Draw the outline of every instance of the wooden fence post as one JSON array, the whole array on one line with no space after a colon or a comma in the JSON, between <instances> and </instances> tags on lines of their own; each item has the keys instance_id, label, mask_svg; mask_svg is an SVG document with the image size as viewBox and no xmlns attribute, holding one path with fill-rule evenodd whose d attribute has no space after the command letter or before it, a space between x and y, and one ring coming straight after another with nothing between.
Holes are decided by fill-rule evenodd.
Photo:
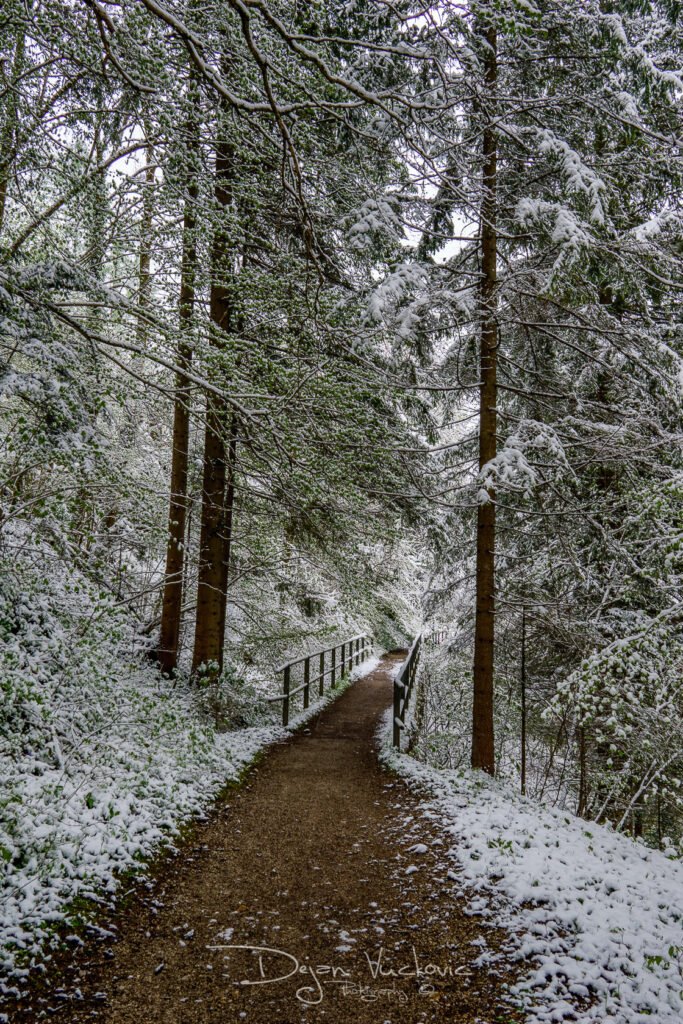
<instances>
[{"instance_id":1,"label":"wooden fence post","mask_svg":"<svg viewBox=\"0 0 683 1024\"><path fill-rule=\"evenodd\" d=\"M289 702L290 680L290 666L288 665L284 668L283 679L283 701L282 722L283 726L287 726L289 721Z\"/></svg>"},{"instance_id":2,"label":"wooden fence post","mask_svg":"<svg viewBox=\"0 0 683 1024\"><path fill-rule=\"evenodd\" d=\"M304 679L303 702L303 708L308 710L310 698L310 658L307 657L304 663Z\"/></svg>"},{"instance_id":3,"label":"wooden fence post","mask_svg":"<svg viewBox=\"0 0 683 1024\"><path fill-rule=\"evenodd\" d=\"M312 677L312 663L317 656L319 665L318 688L320 697L324 696L326 676L330 676L330 686L335 689L341 681L349 676L354 667L358 665L368 656L371 644L371 638L364 634L311 654L307 655L279 668L277 672L283 674L282 693L266 700L282 702L282 724L286 727L289 723L292 698L299 692L303 692L303 709L307 710L311 703L311 683L315 681ZM404 685L401 693L405 696L414 673L412 662L406 666ZM292 689L292 668L297 668L296 679L299 665L303 665L303 682ZM330 660L326 671L326 657L329 653Z\"/></svg>"},{"instance_id":4,"label":"wooden fence post","mask_svg":"<svg viewBox=\"0 0 683 1024\"><path fill-rule=\"evenodd\" d=\"M400 724L401 686L396 679L394 682L393 701L393 747L400 749L400 741L401 731Z\"/></svg>"}]
</instances>

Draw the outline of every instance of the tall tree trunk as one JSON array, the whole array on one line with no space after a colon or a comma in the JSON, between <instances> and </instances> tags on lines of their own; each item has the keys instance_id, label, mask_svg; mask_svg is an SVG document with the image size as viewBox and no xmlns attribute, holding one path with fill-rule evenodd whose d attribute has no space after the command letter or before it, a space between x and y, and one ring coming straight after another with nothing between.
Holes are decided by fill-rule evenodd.
<instances>
[{"instance_id":1,"label":"tall tree trunk","mask_svg":"<svg viewBox=\"0 0 683 1024\"><path fill-rule=\"evenodd\" d=\"M482 112L486 120L483 133L483 188L481 208L481 266L482 276L480 296L480 362L479 463L480 470L496 456L497 400L497 354L498 334L496 309L497 252L496 201L497 171L497 139L494 121L497 74L497 42L495 28L487 28L483 34L485 42L484 61L485 95ZM495 493L489 487L488 500L479 502L477 516L476 573L476 603L473 692L472 765L493 775L495 768L493 710L495 583Z\"/></svg>"},{"instance_id":2,"label":"tall tree trunk","mask_svg":"<svg viewBox=\"0 0 683 1024\"><path fill-rule=\"evenodd\" d=\"M229 430L229 409L225 400L213 392L207 392L204 448L199 570L193 664L194 673L204 664L211 674L222 671L223 661L227 575L226 554L229 558L232 518L226 516L226 487L232 475L228 467L232 445L225 440ZM212 273L210 297L210 315L213 331L213 344L220 348L234 328L234 254L229 229L229 209L232 203L232 187L234 156L233 147L225 138L217 143L215 177L216 225L212 249Z\"/></svg>"},{"instance_id":3,"label":"tall tree trunk","mask_svg":"<svg viewBox=\"0 0 683 1024\"><path fill-rule=\"evenodd\" d=\"M190 382L187 375L191 367L193 350L192 331L194 315L197 250L196 225L198 186L195 163L198 146L198 126L194 118L190 117L188 125L186 192L184 207L179 310L180 336L177 358L178 370L175 389L167 550L159 642L156 654L158 662L164 671L171 673L177 666L181 630L185 543L188 513L187 494L190 423Z\"/></svg>"},{"instance_id":4,"label":"tall tree trunk","mask_svg":"<svg viewBox=\"0 0 683 1024\"><path fill-rule=\"evenodd\" d=\"M146 316L151 306L151 267L153 212L155 177L154 152L149 141L146 148L146 159L142 197L142 212L140 224L139 260L138 277L138 315L136 331L136 340L139 346L144 347L149 333L149 328Z\"/></svg>"},{"instance_id":5,"label":"tall tree trunk","mask_svg":"<svg viewBox=\"0 0 683 1024\"><path fill-rule=\"evenodd\" d=\"M100 169L93 176L89 183L84 197L88 206L87 244L82 263L90 276L100 284L104 280L107 251L107 231L109 211L109 194L106 170ZM96 167L100 168L105 160L105 145L103 137L103 118L100 114L94 127L93 150ZM95 333L103 332L105 324L105 312L96 304L87 317L87 326ZM96 102L101 103L98 92Z\"/></svg>"},{"instance_id":6,"label":"tall tree trunk","mask_svg":"<svg viewBox=\"0 0 683 1024\"><path fill-rule=\"evenodd\" d=\"M13 164L16 154L16 136L19 119L19 111L17 99L20 78L24 68L25 50L25 32L22 25L18 30L8 87L8 96L5 106L5 112L0 129L0 234L3 228L5 217L7 195Z\"/></svg>"},{"instance_id":7,"label":"tall tree trunk","mask_svg":"<svg viewBox=\"0 0 683 1024\"><path fill-rule=\"evenodd\" d=\"M235 475L236 469L238 420L234 412L231 420L230 435L227 449L226 470L226 489L224 501L224 518L222 530L223 541L221 595L222 600L221 613L221 637L225 636L229 574L232 544L235 497Z\"/></svg>"}]
</instances>

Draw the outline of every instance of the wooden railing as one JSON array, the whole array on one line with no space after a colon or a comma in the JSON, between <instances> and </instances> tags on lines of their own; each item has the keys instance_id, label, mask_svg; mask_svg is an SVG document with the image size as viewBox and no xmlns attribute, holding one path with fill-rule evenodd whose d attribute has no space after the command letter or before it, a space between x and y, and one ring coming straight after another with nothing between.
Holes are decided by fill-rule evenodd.
<instances>
[{"instance_id":1,"label":"wooden railing","mask_svg":"<svg viewBox=\"0 0 683 1024\"><path fill-rule=\"evenodd\" d=\"M273 697L268 698L269 702L282 702L282 725L287 726L289 722L291 700L298 692L303 692L303 709L310 707L310 697L311 687L317 687L318 696L323 696L326 678L330 676L330 685L333 689L347 672L370 656L372 649L372 638L367 635L359 635L330 648L317 651L283 665L277 671L278 675L282 674L283 692ZM303 677L301 684L292 686L297 670L301 670ZM311 672L312 662L317 664L317 674L312 677Z\"/></svg>"},{"instance_id":2,"label":"wooden railing","mask_svg":"<svg viewBox=\"0 0 683 1024\"><path fill-rule=\"evenodd\" d=\"M434 631L424 637L424 643L427 648L434 648L442 644L446 639L449 632L445 629Z\"/></svg>"},{"instance_id":3,"label":"wooden railing","mask_svg":"<svg viewBox=\"0 0 683 1024\"><path fill-rule=\"evenodd\" d=\"M394 680L393 697L393 746L400 749L401 743L401 734L405 727L405 719L416 677L422 648L422 634L419 634L415 639L404 662Z\"/></svg>"}]
</instances>

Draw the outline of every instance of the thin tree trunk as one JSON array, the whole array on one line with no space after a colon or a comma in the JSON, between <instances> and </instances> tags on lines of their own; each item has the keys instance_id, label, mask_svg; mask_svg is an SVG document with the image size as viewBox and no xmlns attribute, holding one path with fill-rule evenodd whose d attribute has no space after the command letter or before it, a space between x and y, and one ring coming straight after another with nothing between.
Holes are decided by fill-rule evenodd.
<instances>
[{"instance_id":1,"label":"thin tree trunk","mask_svg":"<svg viewBox=\"0 0 683 1024\"><path fill-rule=\"evenodd\" d=\"M87 246L83 262L88 273L95 280L100 283L104 280L107 251L107 228L109 209L109 196L106 170L99 170L88 184L84 197L89 207ZM105 146L103 136L103 122L100 114L94 129L93 150L97 168L104 163ZM95 333L101 333L105 326L105 315L103 310L96 305L89 314L87 320L88 327ZM90 358L98 359L94 352Z\"/></svg>"},{"instance_id":2,"label":"thin tree trunk","mask_svg":"<svg viewBox=\"0 0 683 1024\"><path fill-rule=\"evenodd\" d=\"M491 28L484 33L486 47L484 59L485 86L487 95L483 112L487 120L483 134L483 192L481 210L482 277L480 299L481 316L480 337L480 399L479 464L480 470L496 456L497 352L498 335L496 313L497 247L496 208L497 162L497 139L493 121L495 91L497 79L496 31ZM493 775L495 768L493 714L494 626L495 600L495 495L490 487L487 500L478 504L476 559L476 604L473 693L472 765Z\"/></svg>"},{"instance_id":3,"label":"thin tree trunk","mask_svg":"<svg viewBox=\"0 0 683 1024\"><path fill-rule=\"evenodd\" d=\"M521 655L521 791L522 795L526 796L526 791L527 729L526 674L526 608L522 609L522 632Z\"/></svg>"},{"instance_id":4,"label":"thin tree trunk","mask_svg":"<svg viewBox=\"0 0 683 1024\"><path fill-rule=\"evenodd\" d=\"M22 26L19 30L15 46L10 79L8 86L8 97L5 108L5 114L0 131L0 233L2 232L5 216L7 195L15 153L15 145L19 114L17 98L18 84L24 67L25 49L25 32Z\"/></svg>"},{"instance_id":5,"label":"thin tree trunk","mask_svg":"<svg viewBox=\"0 0 683 1024\"><path fill-rule=\"evenodd\" d=\"M222 609L221 590L224 578L223 567L224 548L223 529L226 470L226 453L223 435L225 428L225 408L216 395L210 394L207 398L207 409L204 448L199 570L193 666L194 673L203 665L211 673L222 670L224 617Z\"/></svg>"},{"instance_id":6,"label":"thin tree trunk","mask_svg":"<svg viewBox=\"0 0 683 1024\"><path fill-rule=\"evenodd\" d=\"M194 163L197 153L198 127L193 117L188 124L188 136L186 194L184 208L179 311L180 335L177 359L179 370L177 374L174 409L167 552L160 632L156 658L163 670L170 673L177 667L182 615L185 543L188 513L187 489L188 477L190 423L190 382L186 374L191 368L193 351L192 332L194 317L197 248L196 227L196 207L198 195L198 183Z\"/></svg>"},{"instance_id":7,"label":"thin tree trunk","mask_svg":"<svg viewBox=\"0 0 683 1024\"><path fill-rule=\"evenodd\" d=\"M224 519L222 531L223 541L221 595L222 600L221 613L221 637L225 636L229 574L231 556L235 502L235 480L237 449L237 437L238 421L236 416L233 412L226 462L226 475L227 481L224 502Z\"/></svg>"},{"instance_id":8,"label":"thin tree trunk","mask_svg":"<svg viewBox=\"0 0 683 1024\"><path fill-rule=\"evenodd\" d=\"M662 826L661 794L661 793L658 792L657 797L657 827L658 849L662 850L662 839L663 835Z\"/></svg>"},{"instance_id":9,"label":"thin tree trunk","mask_svg":"<svg viewBox=\"0 0 683 1024\"><path fill-rule=\"evenodd\" d=\"M587 759L586 754L586 745L585 728L582 724L578 729L579 749L579 790L577 810L577 816L583 817L586 812L588 801Z\"/></svg>"},{"instance_id":10,"label":"thin tree trunk","mask_svg":"<svg viewBox=\"0 0 683 1024\"><path fill-rule=\"evenodd\" d=\"M142 213L140 225L139 263L138 274L138 315L136 333L136 342L143 348L146 343L149 329L146 317L151 305L151 266L153 211L153 200L155 180L154 156L152 146L148 143L146 150L146 161L144 173L144 181L142 197Z\"/></svg>"},{"instance_id":11,"label":"thin tree trunk","mask_svg":"<svg viewBox=\"0 0 683 1024\"><path fill-rule=\"evenodd\" d=\"M225 515L226 487L230 476L227 465L230 454L226 439L229 428L229 411L225 399L209 391L207 398L204 450L199 569L193 664L193 673L205 665L210 675L222 670L223 662L227 569L224 560L231 544L226 532L232 525ZM226 224L232 199L233 149L228 141L222 140L216 145L215 192L217 221L212 250L212 275L210 297L210 316L214 332L214 345L221 347L225 336L230 334L233 327L233 305L234 257Z\"/></svg>"}]
</instances>

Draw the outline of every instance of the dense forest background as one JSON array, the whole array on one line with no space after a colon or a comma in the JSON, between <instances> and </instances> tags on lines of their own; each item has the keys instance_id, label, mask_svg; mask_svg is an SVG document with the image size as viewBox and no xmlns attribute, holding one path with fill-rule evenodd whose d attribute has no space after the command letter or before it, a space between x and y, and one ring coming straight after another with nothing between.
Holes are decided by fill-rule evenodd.
<instances>
[{"instance_id":1,"label":"dense forest background","mask_svg":"<svg viewBox=\"0 0 683 1024\"><path fill-rule=\"evenodd\" d=\"M664 846L680 839L683 744L682 208L680 3L639 2L331 0L5 0L0 18L0 736L7 786L0 810L0 853L7 872L52 872L61 846L39 831L46 821L116 818L124 801L154 796L161 826L173 805L169 779L197 786L207 763L219 778L214 732L270 723L277 663L366 630L382 649L405 645L418 630L446 630L447 640L427 654L411 750L440 768L470 764L519 781L523 724L525 791Z\"/></svg>"}]
</instances>

